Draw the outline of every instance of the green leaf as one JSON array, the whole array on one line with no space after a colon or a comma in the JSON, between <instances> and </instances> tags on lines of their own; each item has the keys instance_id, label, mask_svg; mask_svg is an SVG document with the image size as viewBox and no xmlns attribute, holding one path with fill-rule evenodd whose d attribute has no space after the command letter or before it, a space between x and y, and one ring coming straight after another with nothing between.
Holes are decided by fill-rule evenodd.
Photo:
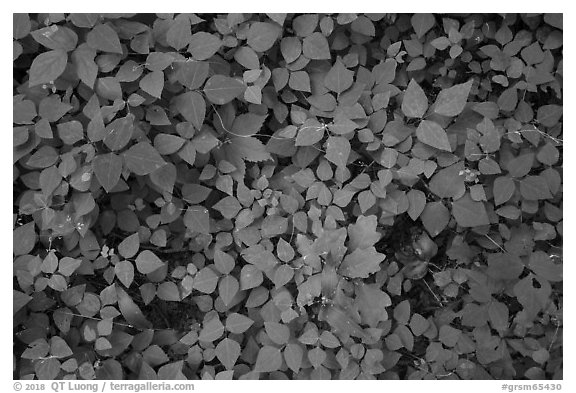
<instances>
[{"instance_id":1,"label":"green leaf","mask_svg":"<svg viewBox=\"0 0 576 393\"><path fill-rule=\"evenodd\" d=\"M485 206L483 202L477 202L472 200L469 193L466 193L463 197L452 203L452 213L458 224L463 227L472 227L485 225L489 225L490 223Z\"/></svg>"},{"instance_id":2,"label":"green leaf","mask_svg":"<svg viewBox=\"0 0 576 393\"><path fill-rule=\"evenodd\" d=\"M254 371L263 372L271 372L276 371L280 369L282 365L282 355L279 349L271 346L266 345L259 349L255 365Z\"/></svg>"},{"instance_id":3,"label":"green leaf","mask_svg":"<svg viewBox=\"0 0 576 393\"><path fill-rule=\"evenodd\" d=\"M184 223L186 227L196 232L204 234L210 234L210 224L209 213L207 209L202 206L196 205L194 206L189 206L184 216Z\"/></svg>"},{"instance_id":4,"label":"green leaf","mask_svg":"<svg viewBox=\"0 0 576 393\"><path fill-rule=\"evenodd\" d=\"M154 71L147 74L140 80L139 85L141 89L152 96L157 98L161 98L161 95L164 88L164 71Z\"/></svg>"},{"instance_id":5,"label":"green leaf","mask_svg":"<svg viewBox=\"0 0 576 393\"><path fill-rule=\"evenodd\" d=\"M226 275L220 279L218 287L218 291L221 298L225 306L228 307L231 303L239 290L239 285L238 281L234 276L230 275Z\"/></svg>"},{"instance_id":6,"label":"green leaf","mask_svg":"<svg viewBox=\"0 0 576 393\"><path fill-rule=\"evenodd\" d=\"M304 38L303 43L303 53L308 59L315 60L330 60L331 56L328 42L326 38L319 32L315 32Z\"/></svg>"},{"instance_id":7,"label":"green leaf","mask_svg":"<svg viewBox=\"0 0 576 393\"><path fill-rule=\"evenodd\" d=\"M136 259L136 267L139 272L143 274L147 274L151 273L164 266L166 264L151 251L149 250L143 250Z\"/></svg>"},{"instance_id":8,"label":"green leaf","mask_svg":"<svg viewBox=\"0 0 576 393\"><path fill-rule=\"evenodd\" d=\"M427 120L422 120L416 130L416 135L419 141L423 143L436 148L442 150L450 152L452 151L451 145L445 130L437 123L433 121Z\"/></svg>"},{"instance_id":9,"label":"green leaf","mask_svg":"<svg viewBox=\"0 0 576 393\"><path fill-rule=\"evenodd\" d=\"M253 320L241 314L236 313L232 313L228 315L225 325L227 331L235 334L239 334L243 333L250 328L254 322Z\"/></svg>"},{"instance_id":10,"label":"green leaf","mask_svg":"<svg viewBox=\"0 0 576 393\"><path fill-rule=\"evenodd\" d=\"M288 84L291 89L298 91L309 92L311 91L309 74L305 71L297 71L295 72L291 72Z\"/></svg>"},{"instance_id":11,"label":"green leaf","mask_svg":"<svg viewBox=\"0 0 576 393\"><path fill-rule=\"evenodd\" d=\"M332 137L332 136L327 139L326 146L326 152L325 156L327 160L333 163L338 167L345 168L351 151L351 147L350 143L347 138L341 137Z\"/></svg>"},{"instance_id":12,"label":"green leaf","mask_svg":"<svg viewBox=\"0 0 576 393\"><path fill-rule=\"evenodd\" d=\"M395 320L400 324L405 325L409 323L410 317L411 308L410 303L408 300L404 300L398 304L394 309L393 314Z\"/></svg>"},{"instance_id":13,"label":"green leaf","mask_svg":"<svg viewBox=\"0 0 576 393\"><path fill-rule=\"evenodd\" d=\"M36 378L40 380L52 380L56 379L60 372L61 365L59 360L55 358L48 358L46 359L42 359L34 363L34 370L36 374Z\"/></svg>"},{"instance_id":14,"label":"green leaf","mask_svg":"<svg viewBox=\"0 0 576 393\"><path fill-rule=\"evenodd\" d=\"M246 87L241 81L233 78L221 75L214 75L205 83L203 91L211 102L219 105L223 105L231 101L243 93Z\"/></svg>"},{"instance_id":15,"label":"green leaf","mask_svg":"<svg viewBox=\"0 0 576 393\"><path fill-rule=\"evenodd\" d=\"M73 353L69 346L64 339L58 336L53 336L50 340L50 355L54 356L58 358L63 358L68 357L73 355Z\"/></svg>"},{"instance_id":16,"label":"green leaf","mask_svg":"<svg viewBox=\"0 0 576 393\"><path fill-rule=\"evenodd\" d=\"M283 56L286 63L291 63L299 58L302 52L302 41L297 37L287 36L282 39L280 45L281 52Z\"/></svg>"},{"instance_id":17,"label":"green leaf","mask_svg":"<svg viewBox=\"0 0 576 393\"><path fill-rule=\"evenodd\" d=\"M491 301L488 307L488 314L490 322L492 328L498 331L505 331L509 326L509 310L507 306L503 303L496 301Z\"/></svg>"},{"instance_id":18,"label":"green leaf","mask_svg":"<svg viewBox=\"0 0 576 393\"><path fill-rule=\"evenodd\" d=\"M163 366L159 368L157 375L159 380L187 380L186 376L182 373L182 369L184 361L180 360Z\"/></svg>"},{"instance_id":19,"label":"green leaf","mask_svg":"<svg viewBox=\"0 0 576 393\"><path fill-rule=\"evenodd\" d=\"M114 266L114 270L115 274L125 287L129 288L134 278L134 267L132 263L128 261L120 261Z\"/></svg>"},{"instance_id":20,"label":"green leaf","mask_svg":"<svg viewBox=\"0 0 576 393\"><path fill-rule=\"evenodd\" d=\"M218 339L223 335L224 331L224 326L221 322L217 315L211 319L204 323L199 335L199 340L206 342L212 342Z\"/></svg>"},{"instance_id":21,"label":"green leaf","mask_svg":"<svg viewBox=\"0 0 576 393\"><path fill-rule=\"evenodd\" d=\"M212 208L220 212L224 218L231 219L235 218L240 210L242 209L242 206L235 197L231 196L227 196L216 203Z\"/></svg>"},{"instance_id":22,"label":"green leaf","mask_svg":"<svg viewBox=\"0 0 576 393\"><path fill-rule=\"evenodd\" d=\"M119 181L122 171L122 158L114 153L96 155L92 162L92 168L98 181L107 192L110 193Z\"/></svg>"},{"instance_id":23,"label":"green leaf","mask_svg":"<svg viewBox=\"0 0 576 393\"><path fill-rule=\"evenodd\" d=\"M447 325L442 325L439 330L439 339L445 346L450 347L454 347L457 343L463 331L456 329L451 326Z\"/></svg>"},{"instance_id":24,"label":"green leaf","mask_svg":"<svg viewBox=\"0 0 576 393\"><path fill-rule=\"evenodd\" d=\"M34 31L30 33L34 40L48 48L53 50L60 49L66 51L71 51L75 49L78 41L78 36L74 31L64 26L54 24Z\"/></svg>"},{"instance_id":25,"label":"green leaf","mask_svg":"<svg viewBox=\"0 0 576 393\"><path fill-rule=\"evenodd\" d=\"M197 32L191 36L190 41L188 48L188 52L190 52L192 56L195 60L206 60L212 57L219 50L222 45L221 39L214 35L204 32Z\"/></svg>"},{"instance_id":26,"label":"green leaf","mask_svg":"<svg viewBox=\"0 0 576 393\"><path fill-rule=\"evenodd\" d=\"M340 59L339 57L330 70L326 75L324 79L324 83L325 87L334 92L338 94L343 92L352 86L354 74L354 72L347 69Z\"/></svg>"},{"instance_id":27,"label":"green leaf","mask_svg":"<svg viewBox=\"0 0 576 393\"><path fill-rule=\"evenodd\" d=\"M273 158L266 149L265 145L257 139L253 137L234 137L230 139L230 143L225 147L228 157L233 157L231 161L235 165L238 159L254 162L266 161Z\"/></svg>"},{"instance_id":28,"label":"green leaf","mask_svg":"<svg viewBox=\"0 0 576 393\"><path fill-rule=\"evenodd\" d=\"M30 67L29 76L29 87L31 87L42 84L51 83L57 79L64 71L66 67L68 59L67 53L61 49L57 49L42 53L35 57Z\"/></svg>"},{"instance_id":29,"label":"green leaf","mask_svg":"<svg viewBox=\"0 0 576 393\"><path fill-rule=\"evenodd\" d=\"M237 341L227 338L226 338L219 342L215 349L215 354L219 361L225 366L227 370L232 370L241 352L241 348Z\"/></svg>"},{"instance_id":30,"label":"green leaf","mask_svg":"<svg viewBox=\"0 0 576 393\"><path fill-rule=\"evenodd\" d=\"M435 25L435 18L432 14L428 13L415 13L411 18L411 24L415 31L418 39L422 37Z\"/></svg>"},{"instance_id":31,"label":"green leaf","mask_svg":"<svg viewBox=\"0 0 576 393\"><path fill-rule=\"evenodd\" d=\"M461 113L465 106L472 86L473 81L472 79L465 83L456 85L455 85L447 89L443 89L438 95L434 104L434 112L445 116L456 116Z\"/></svg>"},{"instance_id":32,"label":"green leaf","mask_svg":"<svg viewBox=\"0 0 576 393\"><path fill-rule=\"evenodd\" d=\"M86 41L92 48L103 52L107 52L121 54L123 53L121 44L118 35L115 30L106 24L99 24L89 31L86 37Z\"/></svg>"},{"instance_id":33,"label":"green leaf","mask_svg":"<svg viewBox=\"0 0 576 393\"><path fill-rule=\"evenodd\" d=\"M281 29L277 26L273 24L265 22L255 22L251 24L251 25L247 33L247 44L253 49L258 52L264 52L271 48L281 33Z\"/></svg>"},{"instance_id":34,"label":"green leaf","mask_svg":"<svg viewBox=\"0 0 576 393\"><path fill-rule=\"evenodd\" d=\"M357 249L345 256L344 261L340 264L338 273L350 278L368 278L370 274L374 273L380 270L380 264L386 257L386 255L377 252L373 246L365 249Z\"/></svg>"},{"instance_id":35,"label":"green leaf","mask_svg":"<svg viewBox=\"0 0 576 393\"><path fill-rule=\"evenodd\" d=\"M426 112L428 108L428 100L426 95L424 91L417 82L412 78L404 94L401 107L402 111L407 117L418 118L422 118Z\"/></svg>"},{"instance_id":36,"label":"green leaf","mask_svg":"<svg viewBox=\"0 0 576 393\"><path fill-rule=\"evenodd\" d=\"M156 150L147 142L139 142L123 153L124 158L127 168L136 174L142 176L147 175L153 172L167 164Z\"/></svg>"}]
</instances>

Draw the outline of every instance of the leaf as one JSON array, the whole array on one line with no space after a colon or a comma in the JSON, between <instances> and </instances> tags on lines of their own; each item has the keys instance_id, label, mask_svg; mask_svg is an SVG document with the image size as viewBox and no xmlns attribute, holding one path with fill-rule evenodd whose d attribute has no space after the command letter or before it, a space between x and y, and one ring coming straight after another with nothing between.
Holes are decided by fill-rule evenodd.
<instances>
[{"instance_id":1,"label":"leaf","mask_svg":"<svg viewBox=\"0 0 576 393\"><path fill-rule=\"evenodd\" d=\"M285 36L287 37L282 38L280 45L281 52L284 59L287 63L291 63L299 58L302 52L302 44L301 40L297 37Z\"/></svg>"},{"instance_id":2,"label":"leaf","mask_svg":"<svg viewBox=\"0 0 576 393\"><path fill-rule=\"evenodd\" d=\"M186 227L196 232L208 235L210 232L210 224L209 213L207 209L202 206L197 205L193 206L189 206L184 216L184 223Z\"/></svg>"},{"instance_id":3,"label":"leaf","mask_svg":"<svg viewBox=\"0 0 576 393\"><path fill-rule=\"evenodd\" d=\"M311 91L309 74L305 71L297 71L295 72L291 72L289 79L288 86L294 90L299 91L309 92Z\"/></svg>"},{"instance_id":4,"label":"leaf","mask_svg":"<svg viewBox=\"0 0 576 393\"><path fill-rule=\"evenodd\" d=\"M513 179L508 176L502 176L494 179L493 190L494 200L495 206L501 205L506 202L511 198L514 193L516 188Z\"/></svg>"},{"instance_id":5,"label":"leaf","mask_svg":"<svg viewBox=\"0 0 576 393\"><path fill-rule=\"evenodd\" d=\"M247 113L239 115L235 118L231 128L232 132L236 135L247 136L251 136L258 133L262 127L267 116L262 116L251 113Z\"/></svg>"},{"instance_id":6,"label":"leaf","mask_svg":"<svg viewBox=\"0 0 576 393\"><path fill-rule=\"evenodd\" d=\"M388 320L388 315L385 308L391 306L392 302L388 294L379 289L379 284L361 284L356 289L356 295L355 304L357 305L363 323L371 327L375 327L379 322Z\"/></svg>"},{"instance_id":7,"label":"leaf","mask_svg":"<svg viewBox=\"0 0 576 393\"><path fill-rule=\"evenodd\" d=\"M222 45L221 39L214 35L204 32L197 32L191 36L190 41L188 48L188 52L190 52L192 56L195 60L206 60L212 57L219 50Z\"/></svg>"},{"instance_id":8,"label":"leaf","mask_svg":"<svg viewBox=\"0 0 576 393\"><path fill-rule=\"evenodd\" d=\"M418 118L422 118L426 112L428 108L428 100L426 95L424 91L417 82L412 78L404 94L401 107L402 111L407 117Z\"/></svg>"},{"instance_id":9,"label":"leaf","mask_svg":"<svg viewBox=\"0 0 576 393\"><path fill-rule=\"evenodd\" d=\"M531 254L529 259L528 266L531 270L539 276L551 282L558 282L563 281L563 264L557 264L553 262L551 256L541 251L536 251Z\"/></svg>"},{"instance_id":10,"label":"leaf","mask_svg":"<svg viewBox=\"0 0 576 393\"><path fill-rule=\"evenodd\" d=\"M73 355L73 353L69 346L64 339L58 336L53 336L50 340L50 355L59 358L65 358Z\"/></svg>"},{"instance_id":11,"label":"leaf","mask_svg":"<svg viewBox=\"0 0 576 393\"><path fill-rule=\"evenodd\" d=\"M218 277L212 269L208 267L204 267L194 275L193 288L201 292L206 294L210 294L214 292L218 283Z\"/></svg>"},{"instance_id":12,"label":"leaf","mask_svg":"<svg viewBox=\"0 0 576 393\"><path fill-rule=\"evenodd\" d=\"M32 297L21 292L16 290L13 290L13 316L29 302L32 300Z\"/></svg>"},{"instance_id":13,"label":"leaf","mask_svg":"<svg viewBox=\"0 0 576 393\"><path fill-rule=\"evenodd\" d=\"M313 32L313 33L304 38L302 46L303 46L303 53L308 59L315 60L330 60L331 58L329 46L327 39L319 32Z\"/></svg>"},{"instance_id":14,"label":"leaf","mask_svg":"<svg viewBox=\"0 0 576 393\"><path fill-rule=\"evenodd\" d=\"M32 221L28 223L18 227L13 230L13 254L16 256L24 255L27 254L33 250L36 243L37 237L35 230L35 223L36 222Z\"/></svg>"},{"instance_id":15,"label":"leaf","mask_svg":"<svg viewBox=\"0 0 576 393\"><path fill-rule=\"evenodd\" d=\"M228 315L225 325L227 331L235 334L239 334L243 333L250 328L254 322L253 320L241 314L236 313L232 313Z\"/></svg>"},{"instance_id":16,"label":"leaf","mask_svg":"<svg viewBox=\"0 0 576 393\"><path fill-rule=\"evenodd\" d=\"M52 380L56 379L60 372L61 363L58 359L50 357L46 359L41 359L37 362L34 363L34 370L36 374L36 378L40 380Z\"/></svg>"},{"instance_id":17,"label":"leaf","mask_svg":"<svg viewBox=\"0 0 576 393\"><path fill-rule=\"evenodd\" d=\"M528 176L520 181L520 190L522 197L528 200L540 200L549 199L553 197L550 191L548 183L544 177L540 176Z\"/></svg>"},{"instance_id":18,"label":"leaf","mask_svg":"<svg viewBox=\"0 0 576 393\"><path fill-rule=\"evenodd\" d=\"M189 89L192 90L200 88L208 76L209 72L209 66L208 62L202 61L189 61L185 62L173 63L176 70L175 76L180 83Z\"/></svg>"},{"instance_id":19,"label":"leaf","mask_svg":"<svg viewBox=\"0 0 576 393\"><path fill-rule=\"evenodd\" d=\"M277 322L265 321L264 325L266 333L271 340L275 343L279 345L283 345L287 343L290 337L290 330L288 326Z\"/></svg>"},{"instance_id":20,"label":"leaf","mask_svg":"<svg viewBox=\"0 0 576 393\"><path fill-rule=\"evenodd\" d=\"M404 300L398 304L394 309L393 314L395 320L400 324L405 325L409 323L410 317L411 308L409 300Z\"/></svg>"},{"instance_id":21,"label":"leaf","mask_svg":"<svg viewBox=\"0 0 576 393\"><path fill-rule=\"evenodd\" d=\"M439 339L445 346L450 347L454 347L457 343L462 333L462 331L451 326L447 325L442 325L439 330Z\"/></svg>"},{"instance_id":22,"label":"leaf","mask_svg":"<svg viewBox=\"0 0 576 393\"><path fill-rule=\"evenodd\" d=\"M428 202L425 207L420 217L425 229L427 230L430 236L434 237L441 233L448 224L450 220L450 212L444 205L441 201L436 202Z\"/></svg>"},{"instance_id":23,"label":"leaf","mask_svg":"<svg viewBox=\"0 0 576 393\"><path fill-rule=\"evenodd\" d=\"M180 360L175 362L162 366L158 371L157 375L159 380L187 380L186 376L182 373L182 369L184 361Z\"/></svg>"},{"instance_id":24,"label":"leaf","mask_svg":"<svg viewBox=\"0 0 576 393\"><path fill-rule=\"evenodd\" d=\"M242 206L235 197L231 196L227 196L216 203L212 208L220 212L224 218L231 219L235 218L239 212L242 208Z\"/></svg>"},{"instance_id":25,"label":"leaf","mask_svg":"<svg viewBox=\"0 0 576 393\"><path fill-rule=\"evenodd\" d=\"M519 257L515 254L506 252L507 253L492 253L487 255L488 268L485 273L496 280L510 280L518 278L524 270L524 265Z\"/></svg>"},{"instance_id":26,"label":"leaf","mask_svg":"<svg viewBox=\"0 0 576 393\"><path fill-rule=\"evenodd\" d=\"M253 49L258 52L264 52L272 47L279 36L281 32L280 28L273 24L265 22L255 22L251 24L249 29L247 33L247 44Z\"/></svg>"},{"instance_id":27,"label":"leaf","mask_svg":"<svg viewBox=\"0 0 576 393\"><path fill-rule=\"evenodd\" d=\"M219 342L215 349L215 354L218 359L224 366L228 370L232 370L241 352L241 347L236 341L229 338L225 338Z\"/></svg>"},{"instance_id":28,"label":"leaf","mask_svg":"<svg viewBox=\"0 0 576 393\"><path fill-rule=\"evenodd\" d=\"M120 261L114 266L114 270L115 274L121 282L126 288L129 288L134 278L134 267L132 263L128 261Z\"/></svg>"},{"instance_id":29,"label":"leaf","mask_svg":"<svg viewBox=\"0 0 576 393\"><path fill-rule=\"evenodd\" d=\"M465 176L461 173L464 169L463 162L460 161L455 164L441 170L433 176L429 183L429 188L433 193L442 198L448 198L459 199L464 193L466 189L465 182Z\"/></svg>"},{"instance_id":30,"label":"leaf","mask_svg":"<svg viewBox=\"0 0 576 393\"><path fill-rule=\"evenodd\" d=\"M119 39L118 35L115 30L106 24L99 24L89 31L86 37L86 42L93 48L100 51L105 52L121 54L123 53L122 47Z\"/></svg>"},{"instance_id":31,"label":"leaf","mask_svg":"<svg viewBox=\"0 0 576 393\"><path fill-rule=\"evenodd\" d=\"M237 280L233 275L227 275L220 279L218 287L219 294L225 306L228 307L238 292L239 290L239 284Z\"/></svg>"},{"instance_id":32,"label":"leaf","mask_svg":"<svg viewBox=\"0 0 576 393\"><path fill-rule=\"evenodd\" d=\"M98 67L94 60L97 52L86 44L81 44L72 54L72 58L78 76L82 82L92 89L96 80L98 73Z\"/></svg>"},{"instance_id":33,"label":"leaf","mask_svg":"<svg viewBox=\"0 0 576 393\"><path fill-rule=\"evenodd\" d=\"M174 19L166 33L166 42L176 50L180 50L189 44L192 36L191 29L191 22L189 16L184 14L180 14Z\"/></svg>"},{"instance_id":34,"label":"leaf","mask_svg":"<svg viewBox=\"0 0 576 393\"><path fill-rule=\"evenodd\" d=\"M196 130L200 130L205 120L206 108L206 103L203 97L198 92L192 91L187 91L185 93L175 97L172 102L179 113L189 122L193 125Z\"/></svg>"},{"instance_id":35,"label":"leaf","mask_svg":"<svg viewBox=\"0 0 576 393\"><path fill-rule=\"evenodd\" d=\"M289 343L284 347L283 354L286 364L293 372L298 373L300 370L302 363L303 355L303 351L301 346L293 343Z\"/></svg>"},{"instance_id":36,"label":"leaf","mask_svg":"<svg viewBox=\"0 0 576 393\"><path fill-rule=\"evenodd\" d=\"M127 168L136 174L142 176L147 175L153 172L167 164L156 150L147 142L139 142L123 153L124 158Z\"/></svg>"},{"instance_id":37,"label":"leaf","mask_svg":"<svg viewBox=\"0 0 576 393\"><path fill-rule=\"evenodd\" d=\"M475 201L472 200L468 191L463 197L452 203L452 213L458 224L463 227L472 227L485 225L489 225L490 223L484 203Z\"/></svg>"},{"instance_id":38,"label":"leaf","mask_svg":"<svg viewBox=\"0 0 576 393\"><path fill-rule=\"evenodd\" d=\"M122 164L123 166L122 158L114 153L96 155L92 162L92 168L98 181L109 194L118 183L122 172Z\"/></svg>"},{"instance_id":39,"label":"leaf","mask_svg":"<svg viewBox=\"0 0 576 393\"><path fill-rule=\"evenodd\" d=\"M105 131L104 142L110 150L115 151L122 149L128 144L134 133L134 115L128 114L127 116L116 119L106 126Z\"/></svg>"},{"instance_id":40,"label":"leaf","mask_svg":"<svg viewBox=\"0 0 576 393\"><path fill-rule=\"evenodd\" d=\"M361 215L356 218L356 223L348 225L348 234L349 238L348 247L351 251L358 249L366 249L373 246L379 241L382 235L377 230L377 218L375 215L365 216Z\"/></svg>"},{"instance_id":41,"label":"leaf","mask_svg":"<svg viewBox=\"0 0 576 393\"><path fill-rule=\"evenodd\" d=\"M31 36L39 43L50 49L61 49L65 51L71 51L75 49L78 41L78 36L74 31L64 26L54 24L31 32Z\"/></svg>"},{"instance_id":42,"label":"leaf","mask_svg":"<svg viewBox=\"0 0 576 393\"><path fill-rule=\"evenodd\" d=\"M452 150L448 137L444 129L437 123L433 121L427 120L422 120L416 130L417 139L423 143L441 150L451 152Z\"/></svg>"},{"instance_id":43,"label":"leaf","mask_svg":"<svg viewBox=\"0 0 576 393\"><path fill-rule=\"evenodd\" d=\"M259 350L255 364L254 371L263 372L271 372L276 371L280 369L282 365L282 355L279 349L268 345L265 345Z\"/></svg>"},{"instance_id":44,"label":"leaf","mask_svg":"<svg viewBox=\"0 0 576 393\"><path fill-rule=\"evenodd\" d=\"M42 53L35 57L30 67L28 86L32 87L37 85L51 83L57 79L64 71L66 67L68 59L67 53L63 49L58 49Z\"/></svg>"},{"instance_id":45,"label":"leaf","mask_svg":"<svg viewBox=\"0 0 576 393\"><path fill-rule=\"evenodd\" d=\"M380 264L386 257L386 255L377 252L373 246L365 249L357 249L345 256L343 262L340 264L338 273L350 278L368 278L370 274L374 273L380 270Z\"/></svg>"},{"instance_id":46,"label":"leaf","mask_svg":"<svg viewBox=\"0 0 576 393\"><path fill-rule=\"evenodd\" d=\"M426 206L426 196L421 190L411 189L407 194L408 202L409 200L409 205L408 214L414 222L418 218L423 211Z\"/></svg>"},{"instance_id":47,"label":"leaf","mask_svg":"<svg viewBox=\"0 0 576 393\"><path fill-rule=\"evenodd\" d=\"M139 85L141 89L152 96L157 98L161 98L161 95L164 88L164 71L154 71L147 74L140 80Z\"/></svg>"},{"instance_id":48,"label":"leaf","mask_svg":"<svg viewBox=\"0 0 576 393\"><path fill-rule=\"evenodd\" d=\"M320 141L324 136L325 131L325 127L321 125L318 121L314 119L310 119L305 122L300 128L296 137L295 146L309 146L314 144Z\"/></svg>"},{"instance_id":49,"label":"leaf","mask_svg":"<svg viewBox=\"0 0 576 393\"><path fill-rule=\"evenodd\" d=\"M346 138L342 137L329 137L326 143L326 152L325 156L327 160L333 163L338 167L345 168L350 154L351 150L350 142Z\"/></svg>"},{"instance_id":50,"label":"leaf","mask_svg":"<svg viewBox=\"0 0 576 393\"><path fill-rule=\"evenodd\" d=\"M239 160L245 160L253 162L258 162L272 159L272 157L266 149L265 145L257 139L253 137L233 137L227 145L225 149L230 162L233 164L237 164Z\"/></svg>"},{"instance_id":51,"label":"leaf","mask_svg":"<svg viewBox=\"0 0 576 393\"><path fill-rule=\"evenodd\" d=\"M529 173L534 163L535 154L532 152L521 154L512 159L506 164L506 168L511 176L517 178L523 177Z\"/></svg>"},{"instance_id":52,"label":"leaf","mask_svg":"<svg viewBox=\"0 0 576 393\"><path fill-rule=\"evenodd\" d=\"M428 320L424 318L424 317L417 313L414 313L410 321L410 328L414 336L419 336L421 335L428 330L430 324L429 324Z\"/></svg>"},{"instance_id":53,"label":"leaf","mask_svg":"<svg viewBox=\"0 0 576 393\"><path fill-rule=\"evenodd\" d=\"M205 83L203 91L211 102L219 105L223 105L231 101L243 93L246 87L241 81L233 78L221 75L214 75Z\"/></svg>"},{"instance_id":54,"label":"leaf","mask_svg":"<svg viewBox=\"0 0 576 393\"><path fill-rule=\"evenodd\" d=\"M224 326L221 322L218 316L217 316L204 323L202 330L200 331L199 338L200 341L208 342L212 342L216 340L222 336L224 332Z\"/></svg>"},{"instance_id":55,"label":"leaf","mask_svg":"<svg viewBox=\"0 0 576 393\"><path fill-rule=\"evenodd\" d=\"M140 308L136 305L132 299L120 286L116 285L116 291L118 299L118 306L120 311L127 322L132 325L140 329L148 329L152 328L152 324L145 318Z\"/></svg>"},{"instance_id":56,"label":"leaf","mask_svg":"<svg viewBox=\"0 0 576 393\"><path fill-rule=\"evenodd\" d=\"M472 79L465 83L456 85L455 85L447 89L443 89L438 95L434 104L434 112L446 116L456 116L461 113L465 106L472 86L473 81Z\"/></svg>"},{"instance_id":57,"label":"leaf","mask_svg":"<svg viewBox=\"0 0 576 393\"><path fill-rule=\"evenodd\" d=\"M139 272L143 274L147 274L151 273L164 266L166 264L151 251L149 250L143 250L136 259L136 267Z\"/></svg>"},{"instance_id":58,"label":"leaf","mask_svg":"<svg viewBox=\"0 0 576 393\"><path fill-rule=\"evenodd\" d=\"M507 306L503 303L496 301L491 301L488 307L488 313L489 319L493 329L500 331L504 331L508 328L509 324L508 322L509 318L509 310Z\"/></svg>"},{"instance_id":59,"label":"leaf","mask_svg":"<svg viewBox=\"0 0 576 393\"><path fill-rule=\"evenodd\" d=\"M351 86L353 82L354 72L347 69L339 58L338 58L335 63L330 70L326 75L324 79L324 85L330 90L338 94L342 93L346 90Z\"/></svg>"},{"instance_id":60,"label":"leaf","mask_svg":"<svg viewBox=\"0 0 576 393\"><path fill-rule=\"evenodd\" d=\"M415 31L418 39L422 37L435 25L435 18L432 14L428 13L415 13L411 18L411 24Z\"/></svg>"}]
</instances>

